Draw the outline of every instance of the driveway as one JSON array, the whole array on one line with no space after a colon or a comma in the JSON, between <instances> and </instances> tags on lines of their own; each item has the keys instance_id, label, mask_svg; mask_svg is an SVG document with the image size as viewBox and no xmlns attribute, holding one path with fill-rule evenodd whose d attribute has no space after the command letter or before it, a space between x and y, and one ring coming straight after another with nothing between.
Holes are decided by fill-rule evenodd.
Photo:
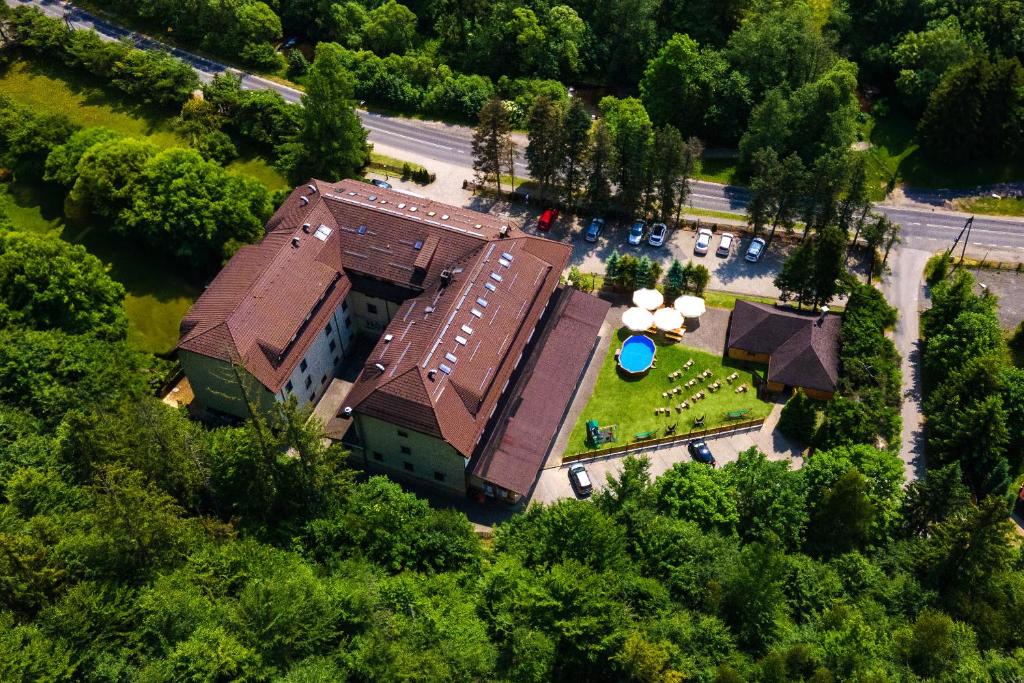
<instances>
[{"instance_id":1,"label":"driveway","mask_svg":"<svg viewBox=\"0 0 1024 683\"><path fill-rule=\"evenodd\" d=\"M901 357L903 400L901 411L902 427L900 456L904 463L905 478L908 483L924 475L925 470L923 424L921 405L921 366L920 313L928 296L922 282L924 267L932 252L898 246L890 259L893 274L886 278L882 288L890 304L897 309L897 323L892 337L897 350Z\"/></svg>"}]
</instances>

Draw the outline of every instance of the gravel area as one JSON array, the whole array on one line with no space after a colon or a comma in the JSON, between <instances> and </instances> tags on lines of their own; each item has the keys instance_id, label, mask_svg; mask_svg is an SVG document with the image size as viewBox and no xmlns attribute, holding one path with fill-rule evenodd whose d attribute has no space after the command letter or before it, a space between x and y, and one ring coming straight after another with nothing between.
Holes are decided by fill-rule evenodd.
<instances>
[{"instance_id":1,"label":"gravel area","mask_svg":"<svg viewBox=\"0 0 1024 683\"><path fill-rule=\"evenodd\" d=\"M999 297L999 318L1004 328L1015 329L1024 318L1024 274L1016 271L983 270L972 271L979 283L986 285L993 293Z\"/></svg>"}]
</instances>

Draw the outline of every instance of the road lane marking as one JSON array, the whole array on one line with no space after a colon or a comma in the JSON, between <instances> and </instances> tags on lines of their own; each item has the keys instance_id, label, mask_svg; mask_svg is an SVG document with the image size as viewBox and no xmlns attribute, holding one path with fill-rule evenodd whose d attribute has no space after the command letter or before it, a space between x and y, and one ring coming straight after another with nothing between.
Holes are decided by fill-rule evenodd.
<instances>
[{"instance_id":1,"label":"road lane marking","mask_svg":"<svg viewBox=\"0 0 1024 683\"><path fill-rule=\"evenodd\" d=\"M373 128L372 126L365 126L373 131L383 134L390 137L397 137L406 139L417 143L431 146L450 151L461 151L456 148L436 143L389 131L382 129Z\"/></svg>"}]
</instances>

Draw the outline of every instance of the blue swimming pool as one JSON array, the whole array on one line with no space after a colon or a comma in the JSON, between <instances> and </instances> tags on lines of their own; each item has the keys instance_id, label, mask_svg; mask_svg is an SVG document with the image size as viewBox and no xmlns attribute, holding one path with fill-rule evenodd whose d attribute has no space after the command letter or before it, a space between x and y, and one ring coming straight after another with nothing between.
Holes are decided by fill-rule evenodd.
<instances>
[{"instance_id":1,"label":"blue swimming pool","mask_svg":"<svg viewBox=\"0 0 1024 683\"><path fill-rule=\"evenodd\" d=\"M647 371L653 363L655 352L655 346L653 340L643 335L634 335L627 338L624 342L619 355L619 365L622 370L631 374L639 374Z\"/></svg>"}]
</instances>

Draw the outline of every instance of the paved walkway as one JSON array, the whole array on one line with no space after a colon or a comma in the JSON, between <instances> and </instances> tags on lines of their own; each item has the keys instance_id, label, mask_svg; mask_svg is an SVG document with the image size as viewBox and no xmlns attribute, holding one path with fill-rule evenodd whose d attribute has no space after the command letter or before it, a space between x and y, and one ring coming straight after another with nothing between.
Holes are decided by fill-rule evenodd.
<instances>
[{"instance_id":1,"label":"paved walkway","mask_svg":"<svg viewBox=\"0 0 1024 683\"><path fill-rule=\"evenodd\" d=\"M893 274L884 280L883 290L890 304L897 309L897 321L892 339L901 358L902 386L904 399L901 410L902 428L900 456L904 463L905 478L908 483L924 475L925 470L923 424L921 404L921 366L920 313L927 298L922 282L924 267L931 252L902 247L898 247L896 253L889 255Z\"/></svg>"}]
</instances>

